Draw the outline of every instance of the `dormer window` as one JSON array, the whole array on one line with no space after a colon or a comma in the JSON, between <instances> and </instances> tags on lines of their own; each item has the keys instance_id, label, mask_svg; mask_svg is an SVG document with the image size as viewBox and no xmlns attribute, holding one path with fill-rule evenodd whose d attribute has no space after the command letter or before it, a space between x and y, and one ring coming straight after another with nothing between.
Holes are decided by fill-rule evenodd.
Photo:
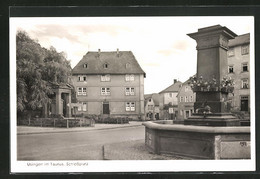
<instances>
[{"instance_id":1,"label":"dormer window","mask_svg":"<svg viewBox=\"0 0 260 179\"><path fill-rule=\"evenodd\" d=\"M129 68L130 67L130 63L126 63L126 68Z\"/></svg>"},{"instance_id":2,"label":"dormer window","mask_svg":"<svg viewBox=\"0 0 260 179\"><path fill-rule=\"evenodd\" d=\"M88 66L87 62L86 64L83 65L83 68L87 68Z\"/></svg>"},{"instance_id":3,"label":"dormer window","mask_svg":"<svg viewBox=\"0 0 260 179\"><path fill-rule=\"evenodd\" d=\"M103 66L104 69L107 69L108 68L108 64L106 62Z\"/></svg>"}]
</instances>

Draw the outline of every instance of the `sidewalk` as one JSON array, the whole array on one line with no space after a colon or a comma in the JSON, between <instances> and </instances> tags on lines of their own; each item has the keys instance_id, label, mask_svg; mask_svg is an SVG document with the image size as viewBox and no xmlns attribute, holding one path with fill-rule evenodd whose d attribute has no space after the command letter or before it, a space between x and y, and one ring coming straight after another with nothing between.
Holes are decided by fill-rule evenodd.
<instances>
[{"instance_id":1,"label":"sidewalk","mask_svg":"<svg viewBox=\"0 0 260 179\"><path fill-rule=\"evenodd\" d=\"M129 127L133 127L142 126L143 121L130 121L129 124L95 124L95 126L93 127L82 127L66 128L62 128L44 127L24 126L17 126L17 135L38 134L45 133L54 133L71 132L75 132L90 131L97 130L112 129Z\"/></svg>"}]
</instances>

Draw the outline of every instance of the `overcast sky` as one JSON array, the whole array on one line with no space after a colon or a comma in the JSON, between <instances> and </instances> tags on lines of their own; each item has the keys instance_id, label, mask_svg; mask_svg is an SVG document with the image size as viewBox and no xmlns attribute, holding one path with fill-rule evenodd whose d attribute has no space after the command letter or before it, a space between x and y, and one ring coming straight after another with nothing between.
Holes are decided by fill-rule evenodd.
<instances>
[{"instance_id":1,"label":"overcast sky","mask_svg":"<svg viewBox=\"0 0 260 179\"><path fill-rule=\"evenodd\" d=\"M38 40L42 47L48 48L52 46L56 48L58 52L63 51L67 54L67 58L71 61L72 68L77 64L88 51L97 51L99 48L102 51L116 51L117 47L121 51L132 51L143 70L146 72L145 85L145 94L152 93L158 93L172 84L175 78L183 82L196 73L196 63L197 57L196 42L185 34L196 32L200 28L219 24L228 28L238 35L253 32L253 17L235 17L116 17L102 17L46 18L11 18L11 37L18 30L24 30L29 34L31 38Z\"/></svg>"}]
</instances>

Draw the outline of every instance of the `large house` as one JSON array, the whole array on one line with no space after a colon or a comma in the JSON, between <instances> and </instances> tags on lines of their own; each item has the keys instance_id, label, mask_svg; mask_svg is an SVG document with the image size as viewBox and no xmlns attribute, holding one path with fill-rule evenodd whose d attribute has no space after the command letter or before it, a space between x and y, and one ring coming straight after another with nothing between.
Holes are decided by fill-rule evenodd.
<instances>
[{"instance_id":1,"label":"large house","mask_svg":"<svg viewBox=\"0 0 260 179\"><path fill-rule=\"evenodd\" d=\"M234 79L235 84L234 91L234 96L231 98L232 100L233 111L243 111L247 113L249 111L250 107L250 101L249 103L250 95L250 70L249 72L250 66L250 52L249 54L250 47L249 49L250 43L250 33L242 35L236 37L236 38L229 41L228 60L228 76L229 76L233 79Z\"/></svg>"},{"instance_id":2,"label":"large house","mask_svg":"<svg viewBox=\"0 0 260 179\"><path fill-rule=\"evenodd\" d=\"M165 89L163 90L159 93L160 97L160 115L162 118L163 119L175 119L178 115L178 100L177 95L182 84L182 82L178 81L175 79L174 78L174 83Z\"/></svg>"},{"instance_id":3,"label":"large house","mask_svg":"<svg viewBox=\"0 0 260 179\"><path fill-rule=\"evenodd\" d=\"M88 52L76 66L72 69L72 82L76 90L76 96L79 103L80 104L77 110L78 113L83 113L83 115L89 115L114 116L118 117L126 116L133 119L144 119L144 79L146 74L142 69L131 51L124 51L102 52L99 50L96 52Z\"/></svg>"}]
</instances>

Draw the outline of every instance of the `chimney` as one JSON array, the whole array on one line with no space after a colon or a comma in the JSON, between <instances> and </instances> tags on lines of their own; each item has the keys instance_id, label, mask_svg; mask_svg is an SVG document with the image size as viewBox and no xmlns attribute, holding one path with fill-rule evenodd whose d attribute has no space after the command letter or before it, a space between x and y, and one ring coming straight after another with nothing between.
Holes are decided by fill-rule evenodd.
<instances>
[{"instance_id":1,"label":"chimney","mask_svg":"<svg viewBox=\"0 0 260 179\"><path fill-rule=\"evenodd\" d=\"M117 48L117 57L119 57L119 48Z\"/></svg>"},{"instance_id":2,"label":"chimney","mask_svg":"<svg viewBox=\"0 0 260 179\"><path fill-rule=\"evenodd\" d=\"M100 55L101 50L99 48L98 50L98 58Z\"/></svg>"},{"instance_id":3,"label":"chimney","mask_svg":"<svg viewBox=\"0 0 260 179\"><path fill-rule=\"evenodd\" d=\"M177 81L177 79L174 79L174 85Z\"/></svg>"}]
</instances>

